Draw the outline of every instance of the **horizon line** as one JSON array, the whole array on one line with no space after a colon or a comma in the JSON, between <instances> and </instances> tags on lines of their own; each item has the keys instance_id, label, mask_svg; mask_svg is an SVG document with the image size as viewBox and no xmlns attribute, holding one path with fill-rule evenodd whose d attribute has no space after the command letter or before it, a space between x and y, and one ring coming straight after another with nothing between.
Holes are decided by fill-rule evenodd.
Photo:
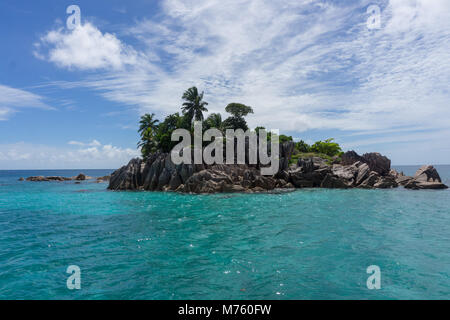
<instances>
[{"instance_id":1,"label":"horizon line","mask_svg":"<svg viewBox=\"0 0 450 320\"><path fill-rule=\"evenodd\" d=\"M2 171L52 171L73 170L79 171L88 170L116 170L120 168L121 167L117 168L86 168L80 169L76 168L56 169L39 169L41 168L33 169L0 169L0 173ZM426 164L394 164L390 166L392 167L401 166L419 166L428 165ZM430 165L437 166L450 166L450 162L449 164L432 164ZM126 166L126 163L125 165L122 166Z\"/></svg>"}]
</instances>

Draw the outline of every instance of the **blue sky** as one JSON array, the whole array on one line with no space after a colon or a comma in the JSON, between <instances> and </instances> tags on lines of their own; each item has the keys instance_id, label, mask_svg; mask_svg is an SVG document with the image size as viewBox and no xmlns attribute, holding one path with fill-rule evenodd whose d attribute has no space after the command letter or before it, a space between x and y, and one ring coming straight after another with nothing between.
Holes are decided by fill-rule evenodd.
<instances>
[{"instance_id":1,"label":"blue sky","mask_svg":"<svg viewBox=\"0 0 450 320\"><path fill-rule=\"evenodd\" d=\"M217 0L115 1L38 1L2 0L0 8L0 169L117 168L139 153L136 148L138 119L143 113L154 112L161 118L180 109L182 91L194 85L203 90L211 112L221 112L225 118L224 107L230 102L241 102L252 106L256 113L247 119L252 127L262 125L310 142L333 137L347 150L353 149L360 153L378 151L390 157L394 164L450 164L450 92L450 2L442 0L324 1L299 0L273 1L251 0L221 1ZM81 25L74 30L66 29L66 7L77 4L81 10ZM367 9L371 4L380 7L380 29L367 28Z\"/></svg>"}]
</instances>

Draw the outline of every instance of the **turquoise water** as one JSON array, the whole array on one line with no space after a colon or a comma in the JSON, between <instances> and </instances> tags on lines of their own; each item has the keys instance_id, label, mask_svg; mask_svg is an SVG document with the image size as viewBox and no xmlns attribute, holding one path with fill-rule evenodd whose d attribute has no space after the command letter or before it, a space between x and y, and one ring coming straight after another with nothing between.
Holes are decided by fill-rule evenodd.
<instances>
[{"instance_id":1,"label":"turquoise water","mask_svg":"<svg viewBox=\"0 0 450 320\"><path fill-rule=\"evenodd\" d=\"M450 191L364 190L301 190L288 194L222 195L199 196L164 193L107 192L105 184L43 183L17 182L18 178L33 175L77 175L78 171L26 172L0 171L0 299L450 299ZM81 291L71 291L66 288L66 267L77 264L81 269ZM366 267L377 264L381 269L382 289L373 291L366 288ZM450 166L437 167L445 182L450 185ZM85 171L90 176L108 175L109 170ZM401 168L407 173L413 173L417 168Z\"/></svg>"}]
</instances>

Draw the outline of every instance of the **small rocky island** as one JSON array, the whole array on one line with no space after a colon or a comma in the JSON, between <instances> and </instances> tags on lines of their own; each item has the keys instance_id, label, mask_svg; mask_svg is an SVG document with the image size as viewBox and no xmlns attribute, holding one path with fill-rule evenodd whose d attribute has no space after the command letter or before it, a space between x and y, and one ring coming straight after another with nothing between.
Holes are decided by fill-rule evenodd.
<instances>
[{"instance_id":1,"label":"small rocky island","mask_svg":"<svg viewBox=\"0 0 450 320\"><path fill-rule=\"evenodd\" d=\"M341 158L332 161L316 156L299 158L296 163L291 163L295 145L292 141L280 144L280 170L275 176L261 176L258 165L190 165L186 164L174 165L171 160L170 153L154 153L145 161L139 158L131 160L129 164L114 172L111 177L108 190L124 190L169 191L199 194L243 192L248 193L265 192L277 189L322 188L347 189L351 188L374 189L387 189L402 186L408 189L420 190L425 189L446 189L436 169L430 165L421 167L416 173L414 177L410 177L391 169L391 161L386 157L378 153L369 153L361 156L353 151L345 152Z\"/></svg>"},{"instance_id":2,"label":"small rocky island","mask_svg":"<svg viewBox=\"0 0 450 320\"><path fill-rule=\"evenodd\" d=\"M162 121L157 120L154 113L142 115L139 125L140 140L138 144L143 157L134 159L125 166L114 172L111 177L99 177L96 182L109 182L108 189L116 191L168 191L199 194L234 192L256 193L277 190L291 190L301 188L330 188L347 189L351 188L372 189L387 189L402 186L408 189L447 189L434 166L423 166L416 173L414 177L410 177L391 169L391 161L386 157L378 153L369 153L361 156L353 151L344 153L339 145L330 139L309 145L302 140L295 143L293 138L282 134L278 136L280 143L274 144L280 153L270 161L279 161L279 169L274 169L275 174L271 176L261 175L261 166L245 164L240 165L220 164L211 165L203 164L185 164L176 165L172 162L171 153L178 142L172 141L171 137L176 130L182 129L190 136L196 134L196 123L200 123L200 135L211 129L222 134L229 130L250 132L261 138L258 148L265 139L265 127L257 127L253 130L249 130L245 117L254 112L252 107L239 103L231 103L224 109L230 116L223 121L221 113L212 113L205 119L203 113L208 111L208 103L203 100L204 95L196 87L192 87L183 94L182 114L178 113L170 114ZM77 177L70 178L60 177L29 177L27 181L61 181L74 180L78 182L93 179L81 174ZM245 142L245 163L260 163L250 161L248 138ZM274 155L272 147L266 146L268 150L260 149ZM235 156L230 163L239 163ZM203 148L204 144L197 146L197 150Z\"/></svg>"}]
</instances>

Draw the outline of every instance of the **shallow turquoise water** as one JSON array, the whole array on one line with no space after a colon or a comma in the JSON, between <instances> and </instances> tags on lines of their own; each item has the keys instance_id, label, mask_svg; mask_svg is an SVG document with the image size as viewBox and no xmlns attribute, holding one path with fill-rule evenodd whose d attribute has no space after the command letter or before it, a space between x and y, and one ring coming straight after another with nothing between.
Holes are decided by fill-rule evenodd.
<instances>
[{"instance_id":1,"label":"shallow turquoise water","mask_svg":"<svg viewBox=\"0 0 450 320\"><path fill-rule=\"evenodd\" d=\"M107 192L105 184L41 183L17 182L18 177L34 175L75 175L80 172L22 172L0 171L0 299L386 299L450 299L450 191L364 190L301 190L288 194L222 195L199 196L164 193ZM78 264L82 273L82 290L72 292L66 288L66 267ZM368 291L366 268L371 265L380 265L382 276L382 290ZM450 185L450 166L437 168ZM111 171L85 171L91 176L103 176ZM401 168L408 174L417 168Z\"/></svg>"}]
</instances>

